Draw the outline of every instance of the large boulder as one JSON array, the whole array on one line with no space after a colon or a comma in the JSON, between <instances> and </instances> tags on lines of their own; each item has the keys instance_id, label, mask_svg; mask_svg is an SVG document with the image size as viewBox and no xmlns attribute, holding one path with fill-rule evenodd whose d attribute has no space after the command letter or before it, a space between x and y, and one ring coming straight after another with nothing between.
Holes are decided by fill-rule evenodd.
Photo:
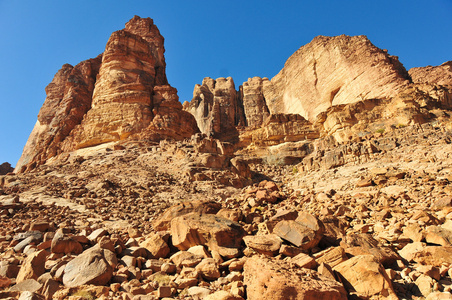
<instances>
[{"instance_id":1,"label":"large boulder","mask_svg":"<svg viewBox=\"0 0 452 300\"><path fill-rule=\"evenodd\" d=\"M383 267L373 255L359 255L341 263L334 267L334 270L340 274L345 286L349 292L354 291L365 298L375 296L388 297L391 299L398 299L393 289L392 283Z\"/></svg>"},{"instance_id":2,"label":"large boulder","mask_svg":"<svg viewBox=\"0 0 452 300\"><path fill-rule=\"evenodd\" d=\"M75 287L87 284L100 285L104 285L108 283L113 275L113 269L107 260L104 253L109 250L99 248L95 248L87 250L66 264L63 277L63 283L67 288Z\"/></svg>"},{"instance_id":3,"label":"large boulder","mask_svg":"<svg viewBox=\"0 0 452 300\"><path fill-rule=\"evenodd\" d=\"M36 279L40 276L45 272L45 263L48 252L45 250L41 250L32 253L24 260L17 276L16 282L19 283L28 279Z\"/></svg>"},{"instance_id":4,"label":"large boulder","mask_svg":"<svg viewBox=\"0 0 452 300\"><path fill-rule=\"evenodd\" d=\"M171 232L172 242L174 246L181 250L186 250L193 246L200 245L207 245L211 251L216 251L221 255L227 258L238 257L241 242L245 232L239 223L210 214L189 213L185 215L174 218L171 222Z\"/></svg>"},{"instance_id":5,"label":"large boulder","mask_svg":"<svg viewBox=\"0 0 452 300\"><path fill-rule=\"evenodd\" d=\"M309 214L305 213L300 213L296 220L283 220L277 223L273 229L273 233L285 240L304 250L308 251L317 245L320 241L323 235L325 228L322 222L313 216Z\"/></svg>"},{"instance_id":6,"label":"large boulder","mask_svg":"<svg viewBox=\"0 0 452 300\"><path fill-rule=\"evenodd\" d=\"M244 283L247 287L247 293L248 299L265 300L279 300L292 299L296 300L300 299L307 300L322 299L326 300L347 299L346 291L341 284L336 281L323 276L315 271L307 269L294 267L287 262L263 257L254 256L246 260L244 267Z\"/></svg>"},{"instance_id":7,"label":"large boulder","mask_svg":"<svg viewBox=\"0 0 452 300\"><path fill-rule=\"evenodd\" d=\"M221 208L221 204L211 201L204 201L198 200L194 201L184 202L174 205L169 208L158 218L153 222L153 226L156 231L168 230L170 227L171 220L179 216L194 212L201 214L216 214Z\"/></svg>"}]
</instances>

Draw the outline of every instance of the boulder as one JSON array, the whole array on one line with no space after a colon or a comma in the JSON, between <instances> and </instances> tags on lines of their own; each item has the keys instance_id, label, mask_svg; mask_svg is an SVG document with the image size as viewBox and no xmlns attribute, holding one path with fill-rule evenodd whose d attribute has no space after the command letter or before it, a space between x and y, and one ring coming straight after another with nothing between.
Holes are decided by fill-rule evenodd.
<instances>
[{"instance_id":1,"label":"boulder","mask_svg":"<svg viewBox=\"0 0 452 300\"><path fill-rule=\"evenodd\" d=\"M154 258L164 258L170 253L170 249L168 245L165 241L160 235L156 233L151 233L153 234L148 235L144 241L140 243L140 246L147 249L151 254L153 259Z\"/></svg>"},{"instance_id":2,"label":"boulder","mask_svg":"<svg viewBox=\"0 0 452 300\"><path fill-rule=\"evenodd\" d=\"M41 283L34 279L27 279L18 283L10 288L10 291L19 291L23 292L25 291L32 292L36 292L41 289L42 285Z\"/></svg>"},{"instance_id":3,"label":"boulder","mask_svg":"<svg viewBox=\"0 0 452 300\"><path fill-rule=\"evenodd\" d=\"M199 273L205 280L212 281L217 279L220 278L221 274L217 262L212 258L204 258L196 267L196 269Z\"/></svg>"},{"instance_id":4,"label":"boulder","mask_svg":"<svg viewBox=\"0 0 452 300\"><path fill-rule=\"evenodd\" d=\"M426 246L413 254L412 260L418 263L426 265L430 265L434 266L439 267L444 264L448 264L448 265L452 264L452 246Z\"/></svg>"},{"instance_id":5,"label":"boulder","mask_svg":"<svg viewBox=\"0 0 452 300\"><path fill-rule=\"evenodd\" d=\"M243 239L247 247L252 249L259 253L267 255L272 256L276 255L278 253L281 246L282 242L281 238L274 234L269 234L267 235L255 235L245 236Z\"/></svg>"},{"instance_id":6,"label":"boulder","mask_svg":"<svg viewBox=\"0 0 452 300\"><path fill-rule=\"evenodd\" d=\"M451 246L452 240L452 231L441 227L442 226L428 226L424 232L425 241L431 244L435 244L443 246Z\"/></svg>"},{"instance_id":7,"label":"boulder","mask_svg":"<svg viewBox=\"0 0 452 300\"><path fill-rule=\"evenodd\" d=\"M212 251L216 251L222 256L229 258L238 256L241 242L245 232L239 224L230 220L219 217L215 215L207 214L190 213L173 219L171 222L171 232L172 242L174 246L181 250L186 250L193 246L200 245L206 245Z\"/></svg>"},{"instance_id":8,"label":"boulder","mask_svg":"<svg viewBox=\"0 0 452 300\"><path fill-rule=\"evenodd\" d=\"M18 283L28 279L36 279L40 276L45 272L45 263L48 252L45 250L41 250L35 252L31 254L24 260L17 276L16 281Z\"/></svg>"},{"instance_id":9,"label":"boulder","mask_svg":"<svg viewBox=\"0 0 452 300\"><path fill-rule=\"evenodd\" d=\"M66 264L64 269L63 282L64 285L69 288L76 287L87 284L99 285L103 285L107 284L113 275L113 269L105 258L104 251L109 251L107 250L98 248L96 249L88 249Z\"/></svg>"},{"instance_id":10,"label":"boulder","mask_svg":"<svg viewBox=\"0 0 452 300\"><path fill-rule=\"evenodd\" d=\"M277 223L272 232L277 235L283 239L306 251L310 250L318 244L322 237L325 229L323 223L319 220L312 216L304 215L300 217L300 214L296 220L284 220Z\"/></svg>"},{"instance_id":11,"label":"boulder","mask_svg":"<svg viewBox=\"0 0 452 300\"><path fill-rule=\"evenodd\" d=\"M269 299L274 300L297 299L301 299L305 300L310 299L347 299L346 293L341 284L336 281L323 276L312 270L290 266L288 262L263 257L253 256L247 260L244 266L244 283L247 287L247 296L249 300L257 299L262 300Z\"/></svg>"},{"instance_id":12,"label":"boulder","mask_svg":"<svg viewBox=\"0 0 452 300\"><path fill-rule=\"evenodd\" d=\"M327 264L332 268L341 263L347 260L348 258L343 248L339 246L340 247L333 247L329 248L321 253L322 254L319 258L317 254L316 259L317 263L321 264L323 263Z\"/></svg>"},{"instance_id":13,"label":"boulder","mask_svg":"<svg viewBox=\"0 0 452 300\"><path fill-rule=\"evenodd\" d=\"M339 264L332 269L337 272L338 272L346 287L349 292L355 291L360 295L364 297L380 296L394 299L398 299L393 289L392 283L383 267L373 255L359 255Z\"/></svg>"},{"instance_id":14,"label":"boulder","mask_svg":"<svg viewBox=\"0 0 452 300\"><path fill-rule=\"evenodd\" d=\"M381 245L371 234L361 233L355 234L350 234L345 237L345 243L340 243L344 248L346 253L352 256L363 255L371 255L375 257L379 262L385 266L389 266L401 257L396 252L388 247Z\"/></svg>"},{"instance_id":15,"label":"boulder","mask_svg":"<svg viewBox=\"0 0 452 300\"><path fill-rule=\"evenodd\" d=\"M52 238L51 247L51 252L54 253L60 253L67 254L71 253L75 254L79 254L83 252L83 248L81 244L72 237L68 236L65 236L62 229L58 229L55 234L53 240Z\"/></svg>"},{"instance_id":16,"label":"boulder","mask_svg":"<svg viewBox=\"0 0 452 300\"><path fill-rule=\"evenodd\" d=\"M184 202L174 205L169 208L158 218L153 222L153 226L156 231L169 230L170 226L171 220L179 216L194 212L205 214L216 214L221 208L221 204L211 201L205 201L195 200L197 201Z\"/></svg>"}]
</instances>

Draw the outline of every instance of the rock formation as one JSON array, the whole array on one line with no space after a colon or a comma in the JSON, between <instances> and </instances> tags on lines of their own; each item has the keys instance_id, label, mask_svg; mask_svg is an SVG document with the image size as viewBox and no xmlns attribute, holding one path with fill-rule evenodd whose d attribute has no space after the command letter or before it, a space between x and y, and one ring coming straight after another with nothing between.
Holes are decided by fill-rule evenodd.
<instances>
[{"instance_id":1,"label":"rock formation","mask_svg":"<svg viewBox=\"0 0 452 300\"><path fill-rule=\"evenodd\" d=\"M266 120L270 116L269 110L267 106L266 100L264 97L263 91L269 84L268 78L253 77L248 79L239 89L239 94L243 104L245 117L246 119L245 125L251 128L257 128L261 126Z\"/></svg>"},{"instance_id":2,"label":"rock formation","mask_svg":"<svg viewBox=\"0 0 452 300\"><path fill-rule=\"evenodd\" d=\"M287 60L283 69L271 80L271 84L263 91L271 113L298 113L313 122L316 116L331 106L351 103L366 99L387 99L393 97L402 86L409 84L409 75L397 57L391 56L385 51L376 47L364 36L340 36L332 37L318 36L309 43L298 50Z\"/></svg>"},{"instance_id":3,"label":"rock formation","mask_svg":"<svg viewBox=\"0 0 452 300\"><path fill-rule=\"evenodd\" d=\"M452 116L451 64L413 69L408 74L398 60L372 45L365 37L318 37L295 53L272 80L257 77L251 78L236 90L232 78L204 79L202 85L196 85L192 102L180 104L176 91L166 80L163 38L151 20L134 17L125 28L112 34L102 55L74 66L64 65L46 89L47 97L17 168L28 171L12 173L8 163L0 165L0 299L64 299L68 298L125 299L238 299L452 299Z\"/></svg>"},{"instance_id":4,"label":"rock formation","mask_svg":"<svg viewBox=\"0 0 452 300\"><path fill-rule=\"evenodd\" d=\"M338 142L346 141L360 133L370 130L378 130L377 126L392 126L422 123L431 118L428 112L423 109L425 102L434 103L428 107L438 106L440 102L446 107L450 107L452 99L450 93L442 87L432 89L431 85L417 86L417 90L413 88L408 73L396 57L390 56L387 52L376 47L364 36L351 37L343 35L335 37L317 37L310 43L302 47L289 58L284 67L271 81L266 78L254 77L243 83L236 92L231 78L214 80L210 78L205 78L202 85L196 85L192 102L184 104L184 109L192 113L197 120L201 132L224 139L226 133L239 134L238 148L249 147L253 149L289 142L311 140L323 135L333 135ZM304 154L305 145L299 148ZM379 124L372 127L373 122ZM223 88L226 83L227 89Z\"/></svg>"},{"instance_id":5,"label":"rock formation","mask_svg":"<svg viewBox=\"0 0 452 300\"><path fill-rule=\"evenodd\" d=\"M136 16L126 24L125 29L114 32L109 39L104 53L96 58L82 62L76 66L65 65L55 76L51 84L46 88L47 98L39 113L37 122L24 149L23 154L16 167L16 171L30 169L45 162L50 158L60 153L113 141L122 140L134 135L154 140L170 138L177 139L187 138L198 131L194 118L182 110L182 105L178 102L177 90L169 85L165 74L164 40L150 18L143 19Z\"/></svg>"},{"instance_id":6,"label":"rock formation","mask_svg":"<svg viewBox=\"0 0 452 300\"><path fill-rule=\"evenodd\" d=\"M0 175L4 175L6 174L14 171L14 168L12 168L10 163L6 162L5 162L0 165Z\"/></svg>"},{"instance_id":7,"label":"rock formation","mask_svg":"<svg viewBox=\"0 0 452 300\"><path fill-rule=\"evenodd\" d=\"M408 71L411 78L414 83L427 83L446 86L449 86L449 88L452 88L452 61L448 61L439 66L435 66L419 67L413 68Z\"/></svg>"},{"instance_id":8,"label":"rock formation","mask_svg":"<svg viewBox=\"0 0 452 300\"><path fill-rule=\"evenodd\" d=\"M46 88L47 97L38 115L38 119L28 140L25 146L21 157L16 166L16 171L20 171L24 165L32 169L37 165L44 163L48 158L52 157L61 152L61 144L73 129L77 125L82 121L83 117L90 108L92 100L92 95L101 60L101 55L96 58L83 61L74 67L68 64L66 64L57 72L52 81Z\"/></svg>"},{"instance_id":9,"label":"rock formation","mask_svg":"<svg viewBox=\"0 0 452 300\"><path fill-rule=\"evenodd\" d=\"M195 116L198 126L202 133L207 135L226 140L233 140L238 137L238 133L235 127L244 122L243 109L235 87L234 82L231 77L214 79L207 77L203 80L202 85L197 84L194 89L192 102L185 104L185 110Z\"/></svg>"}]
</instances>

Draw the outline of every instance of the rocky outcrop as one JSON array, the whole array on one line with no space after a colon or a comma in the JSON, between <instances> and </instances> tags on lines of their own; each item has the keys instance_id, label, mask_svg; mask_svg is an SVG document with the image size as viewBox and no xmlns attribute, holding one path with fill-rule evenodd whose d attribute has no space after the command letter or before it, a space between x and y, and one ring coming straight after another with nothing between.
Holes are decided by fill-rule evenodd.
<instances>
[{"instance_id":1,"label":"rocky outcrop","mask_svg":"<svg viewBox=\"0 0 452 300\"><path fill-rule=\"evenodd\" d=\"M48 159L62 152L61 143L81 120L91 106L93 89L102 57L98 56L97 58L84 61L74 67L68 64L66 64L57 72L52 81L46 88L47 97L38 115L38 119L25 146L21 157L16 166L16 171L20 171L24 167L32 168L43 163Z\"/></svg>"},{"instance_id":2,"label":"rocky outcrop","mask_svg":"<svg viewBox=\"0 0 452 300\"><path fill-rule=\"evenodd\" d=\"M253 77L248 79L239 89L239 94L243 104L245 117L246 121L245 120L246 125L250 128L257 128L261 126L270 115L270 113L263 92L264 88L270 83L268 78Z\"/></svg>"},{"instance_id":3,"label":"rocky outcrop","mask_svg":"<svg viewBox=\"0 0 452 300\"><path fill-rule=\"evenodd\" d=\"M283 69L271 80L271 84L264 89L264 94L271 113L298 113L309 120L313 121L317 115L332 106L351 103L366 99L387 99L396 95L398 90L405 85L409 84L409 75L397 57L391 56L387 52L376 47L364 36L341 36L332 37L318 36L309 43L298 50L287 60Z\"/></svg>"},{"instance_id":4,"label":"rocky outcrop","mask_svg":"<svg viewBox=\"0 0 452 300\"><path fill-rule=\"evenodd\" d=\"M433 66L419 67L413 68L408 71L411 78L414 83L426 83L438 85L449 86L449 88L452 88L452 61L448 61L439 66Z\"/></svg>"},{"instance_id":5,"label":"rocky outcrop","mask_svg":"<svg viewBox=\"0 0 452 300\"><path fill-rule=\"evenodd\" d=\"M44 163L50 158L58 154L113 141L123 140L133 136L154 140L167 139L181 139L189 137L198 131L194 118L182 110L182 105L178 102L177 90L169 85L165 74L164 40L150 18L143 19L136 16L126 24L125 29L114 32L109 39L104 53L96 58L82 62L76 66L64 65L46 89L47 98L38 116L38 120L24 149L23 154L16 167L16 171L23 171Z\"/></svg>"},{"instance_id":6,"label":"rocky outcrop","mask_svg":"<svg viewBox=\"0 0 452 300\"><path fill-rule=\"evenodd\" d=\"M0 175L4 175L6 174L14 171L14 168L12 168L10 163L6 162L5 162L0 165Z\"/></svg>"},{"instance_id":7,"label":"rocky outcrop","mask_svg":"<svg viewBox=\"0 0 452 300\"><path fill-rule=\"evenodd\" d=\"M191 113L196 119L198 126L202 133L212 137L221 138L224 140L233 140L237 138L238 134L236 126L244 123L243 110L242 106L235 88L234 82L231 77L214 79L205 77L201 85L197 84L194 89L193 98L190 103L184 103L185 110Z\"/></svg>"},{"instance_id":8,"label":"rocky outcrop","mask_svg":"<svg viewBox=\"0 0 452 300\"><path fill-rule=\"evenodd\" d=\"M156 140L167 138L173 138L177 139L189 137L198 131L193 118L182 110L182 105L178 102L177 90L168 85L164 70L165 64L163 53L163 39L151 19L134 18L126 25L126 29L114 32L107 43L95 88L93 94L93 105L86 115L83 121L71 134L64 145L66 151L87 147L112 141L123 140L135 134L140 134Z\"/></svg>"},{"instance_id":9,"label":"rocky outcrop","mask_svg":"<svg viewBox=\"0 0 452 300\"><path fill-rule=\"evenodd\" d=\"M432 90L431 86L414 87L406 70L397 58L376 47L364 36L348 36L343 35L334 37L317 37L310 43L302 47L289 58L284 67L271 81L266 78L254 77L243 83L236 92L231 78L214 80L210 78L205 78L202 85L196 85L193 100L183 107L194 115L202 132L223 139L227 133L235 135L239 129L239 147L252 147L255 152L257 147L266 147L284 143L311 140L323 135L333 135L338 142L350 140L359 131L366 131L362 124L377 122L390 126L423 123L430 118L428 112L420 110L432 99L449 107L452 100L448 92L440 89Z\"/></svg>"}]
</instances>

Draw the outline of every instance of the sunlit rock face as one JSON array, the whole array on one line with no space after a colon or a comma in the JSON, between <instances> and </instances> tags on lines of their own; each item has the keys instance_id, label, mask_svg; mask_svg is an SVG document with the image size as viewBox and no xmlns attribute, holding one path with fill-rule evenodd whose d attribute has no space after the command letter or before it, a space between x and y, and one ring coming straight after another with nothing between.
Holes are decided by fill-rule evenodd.
<instances>
[{"instance_id":1,"label":"sunlit rock face","mask_svg":"<svg viewBox=\"0 0 452 300\"><path fill-rule=\"evenodd\" d=\"M335 105L346 104L374 98L387 99L397 94L398 90L409 83L409 76L402 64L398 61L397 57L391 56L387 52L376 47L364 36L341 36L332 37L318 36L309 43L298 50L287 60L284 67L271 81L264 89L264 96L271 113L294 113L299 114L311 121L320 113Z\"/></svg>"},{"instance_id":2,"label":"sunlit rock face","mask_svg":"<svg viewBox=\"0 0 452 300\"><path fill-rule=\"evenodd\" d=\"M47 98L39 113L37 122L24 149L23 154L16 167L16 171L24 171L46 162L50 158L60 153L113 141L123 140L131 137L146 138L155 140L166 139L181 139L186 138L199 131L193 116L182 110L182 105L178 102L177 90L169 85L165 73L164 40L152 19L135 16L126 24L125 29L114 32L108 41L104 53L96 58L82 62L76 66L64 65L46 89Z\"/></svg>"},{"instance_id":3,"label":"sunlit rock face","mask_svg":"<svg viewBox=\"0 0 452 300\"><path fill-rule=\"evenodd\" d=\"M448 61L439 66L433 66L419 67L413 68L409 70L409 75L411 76L413 83L427 83L439 85L447 86L452 89L452 61Z\"/></svg>"},{"instance_id":4,"label":"sunlit rock face","mask_svg":"<svg viewBox=\"0 0 452 300\"><path fill-rule=\"evenodd\" d=\"M244 125L244 120L242 103L238 96L233 79L231 77L214 79L205 77L201 85L197 84L194 89L193 98L190 103L185 103L185 110L192 114L196 119L200 131L206 135L220 138L224 140L233 140L239 137L235 126Z\"/></svg>"}]
</instances>

